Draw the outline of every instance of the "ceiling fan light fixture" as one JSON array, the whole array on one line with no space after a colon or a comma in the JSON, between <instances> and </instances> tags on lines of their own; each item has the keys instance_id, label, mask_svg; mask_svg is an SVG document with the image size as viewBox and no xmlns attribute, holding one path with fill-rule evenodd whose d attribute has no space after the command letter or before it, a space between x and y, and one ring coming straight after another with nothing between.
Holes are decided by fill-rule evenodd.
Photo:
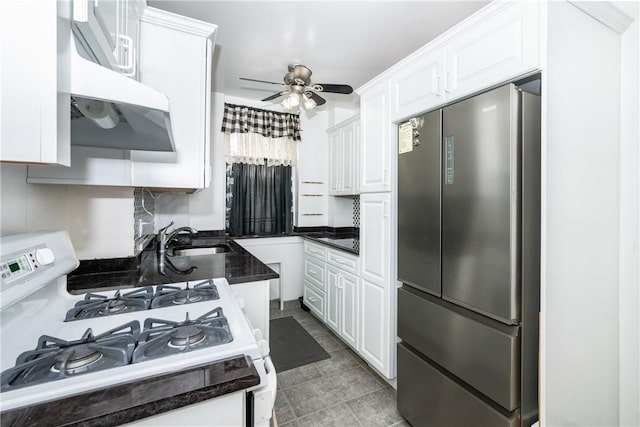
<instances>
[{"instance_id":1,"label":"ceiling fan light fixture","mask_svg":"<svg viewBox=\"0 0 640 427\"><path fill-rule=\"evenodd\" d=\"M292 107L298 107L300 104L300 95L296 92L291 92L287 97L288 102L291 106Z\"/></svg>"},{"instance_id":2,"label":"ceiling fan light fixture","mask_svg":"<svg viewBox=\"0 0 640 427\"><path fill-rule=\"evenodd\" d=\"M305 93L304 94L303 92L302 97L304 101L303 104L305 109L307 110L311 110L317 106L317 103Z\"/></svg>"},{"instance_id":3,"label":"ceiling fan light fixture","mask_svg":"<svg viewBox=\"0 0 640 427\"><path fill-rule=\"evenodd\" d=\"M289 96L285 97L281 103L281 104L285 109L290 110L293 108L289 101Z\"/></svg>"}]
</instances>

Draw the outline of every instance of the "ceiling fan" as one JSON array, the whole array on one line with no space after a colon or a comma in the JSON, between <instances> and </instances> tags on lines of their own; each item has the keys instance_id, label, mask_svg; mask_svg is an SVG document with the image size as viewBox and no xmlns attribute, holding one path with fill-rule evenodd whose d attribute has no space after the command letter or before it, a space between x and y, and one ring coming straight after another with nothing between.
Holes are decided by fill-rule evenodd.
<instances>
[{"instance_id":1,"label":"ceiling fan","mask_svg":"<svg viewBox=\"0 0 640 427\"><path fill-rule=\"evenodd\" d=\"M294 109L302 104L306 110L310 110L319 105L324 105L327 101L317 93L327 93L350 94L354 91L351 86L343 84L312 84L310 78L312 72L308 67L298 64L290 64L287 72L284 77L284 83L279 83L240 77L241 80L265 83L289 87L288 88L263 99L261 101L270 101L282 96L286 96L280 104L288 110Z\"/></svg>"}]
</instances>

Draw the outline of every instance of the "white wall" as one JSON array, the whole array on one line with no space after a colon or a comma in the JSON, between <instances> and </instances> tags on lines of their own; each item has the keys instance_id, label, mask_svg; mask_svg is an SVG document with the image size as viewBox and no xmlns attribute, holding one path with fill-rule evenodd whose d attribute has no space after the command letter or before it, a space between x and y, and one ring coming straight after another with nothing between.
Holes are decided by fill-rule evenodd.
<instances>
[{"instance_id":1,"label":"white wall","mask_svg":"<svg viewBox=\"0 0 640 427\"><path fill-rule=\"evenodd\" d=\"M85 259L132 256L134 251L133 188L26 184L27 167L22 165L1 164L0 169L0 235L53 230L67 230L79 259Z\"/></svg>"},{"instance_id":2,"label":"white wall","mask_svg":"<svg viewBox=\"0 0 640 427\"><path fill-rule=\"evenodd\" d=\"M619 418L620 425L636 426L640 424L640 253L640 200L640 152L639 148L640 134L640 87L638 79L639 74L640 35L638 19L640 5L636 2L626 2L615 4L636 20L622 36L621 95L620 193L620 315Z\"/></svg>"},{"instance_id":3,"label":"white wall","mask_svg":"<svg viewBox=\"0 0 640 427\"><path fill-rule=\"evenodd\" d=\"M626 199L637 207L637 151L634 160L620 160L634 143L624 143L633 139L637 150L637 131L628 133L628 125L621 121L621 111L632 113L631 100L620 102L622 89L635 79L635 102L637 102L637 64L632 77L621 74L621 40L618 34L567 2L549 2L547 55L543 83L543 149L541 329L541 424L551 426L618 425L620 421L621 357L625 351L620 334L637 332L637 325L626 332L620 328L622 289L636 298L627 311L638 310L637 279L634 291L626 284L620 266L625 248L620 233L621 229L635 229L629 222L638 221L638 216L621 212ZM635 179L635 189L627 189L620 180ZM637 356L634 377L628 381L637 385ZM637 127L637 106L633 123Z\"/></svg>"}]
</instances>

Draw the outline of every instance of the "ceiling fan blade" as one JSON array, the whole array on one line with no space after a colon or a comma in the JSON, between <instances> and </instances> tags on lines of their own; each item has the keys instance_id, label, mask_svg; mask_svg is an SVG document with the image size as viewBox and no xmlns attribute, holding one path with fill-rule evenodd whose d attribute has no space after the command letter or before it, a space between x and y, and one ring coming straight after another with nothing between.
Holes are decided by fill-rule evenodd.
<instances>
[{"instance_id":1,"label":"ceiling fan blade","mask_svg":"<svg viewBox=\"0 0 640 427\"><path fill-rule=\"evenodd\" d=\"M272 82L268 81L253 79L248 78L244 78L240 77L239 79L241 80L257 82L272 84L277 85L285 86L285 84L283 83Z\"/></svg>"},{"instance_id":2,"label":"ceiling fan blade","mask_svg":"<svg viewBox=\"0 0 640 427\"><path fill-rule=\"evenodd\" d=\"M306 93L308 94L307 95L316 102L317 107L326 103L326 100L314 92L310 91Z\"/></svg>"},{"instance_id":3,"label":"ceiling fan blade","mask_svg":"<svg viewBox=\"0 0 640 427\"><path fill-rule=\"evenodd\" d=\"M313 87L316 90L323 92L331 93L350 94L353 92L353 88L351 86L343 84L325 84L319 83L321 84L314 84ZM320 87L320 90L316 89L316 87Z\"/></svg>"},{"instance_id":4,"label":"ceiling fan blade","mask_svg":"<svg viewBox=\"0 0 640 427\"><path fill-rule=\"evenodd\" d=\"M270 101L279 97L287 93L287 91L283 91L272 95L261 100L262 101Z\"/></svg>"}]
</instances>

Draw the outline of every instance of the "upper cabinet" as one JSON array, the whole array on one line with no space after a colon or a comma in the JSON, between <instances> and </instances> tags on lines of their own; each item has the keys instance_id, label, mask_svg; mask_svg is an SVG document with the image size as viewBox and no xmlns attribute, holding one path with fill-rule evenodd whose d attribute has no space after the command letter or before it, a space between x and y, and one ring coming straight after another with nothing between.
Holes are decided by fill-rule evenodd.
<instances>
[{"instance_id":1,"label":"upper cabinet","mask_svg":"<svg viewBox=\"0 0 640 427\"><path fill-rule=\"evenodd\" d=\"M162 152L75 146L71 148L71 167L29 166L27 181L31 183L73 184L147 187L153 188L191 190L208 187L210 182L211 64L217 26L152 8L146 7L139 20L139 81L144 84L166 95L169 100L174 152Z\"/></svg>"},{"instance_id":2,"label":"upper cabinet","mask_svg":"<svg viewBox=\"0 0 640 427\"><path fill-rule=\"evenodd\" d=\"M359 117L356 116L328 129L329 143L329 195L352 195L359 194L359 154L360 126Z\"/></svg>"},{"instance_id":3,"label":"upper cabinet","mask_svg":"<svg viewBox=\"0 0 640 427\"><path fill-rule=\"evenodd\" d=\"M390 89L390 121L396 122L489 87L505 82L534 71L540 68L540 14L538 2L496 2L475 14L435 40L417 51L381 75L379 79L388 81Z\"/></svg>"},{"instance_id":4,"label":"upper cabinet","mask_svg":"<svg viewBox=\"0 0 640 427\"><path fill-rule=\"evenodd\" d=\"M411 58L390 77L391 111L391 118L406 117L418 111L423 111L442 103L445 98L444 89L445 83L443 77L445 73L445 53L441 48Z\"/></svg>"},{"instance_id":5,"label":"upper cabinet","mask_svg":"<svg viewBox=\"0 0 640 427\"><path fill-rule=\"evenodd\" d=\"M132 179L134 186L170 188L204 188L210 185L210 130L211 108L211 66L217 26L152 8L147 8L141 17L140 32L140 44L145 48L140 50L141 82L165 94L169 99L175 152L131 151Z\"/></svg>"},{"instance_id":6,"label":"upper cabinet","mask_svg":"<svg viewBox=\"0 0 640 427\"><path fill-rule=\"evenodd\" d=\"M391 191L391 162L392 154L389 113L389 86L385 81L369 88L361 93L361 120L360 169L360 193L375 192L386 192Z\"/></svg>"},{"instance_id":7,"label":"upper cabinet","mask_svg":"<svg viewBox=\"0 0 640 427\"><path fill-rule=\"evenodd\" d=\"M70 60L69 49L71 32L69 22L71 11L69 2L40 1L0 1L0 36L3 42L0 54L0 75L2 91L0 114L0 161L13 162L70 165Z\"/></svg>"}]
</instances>

